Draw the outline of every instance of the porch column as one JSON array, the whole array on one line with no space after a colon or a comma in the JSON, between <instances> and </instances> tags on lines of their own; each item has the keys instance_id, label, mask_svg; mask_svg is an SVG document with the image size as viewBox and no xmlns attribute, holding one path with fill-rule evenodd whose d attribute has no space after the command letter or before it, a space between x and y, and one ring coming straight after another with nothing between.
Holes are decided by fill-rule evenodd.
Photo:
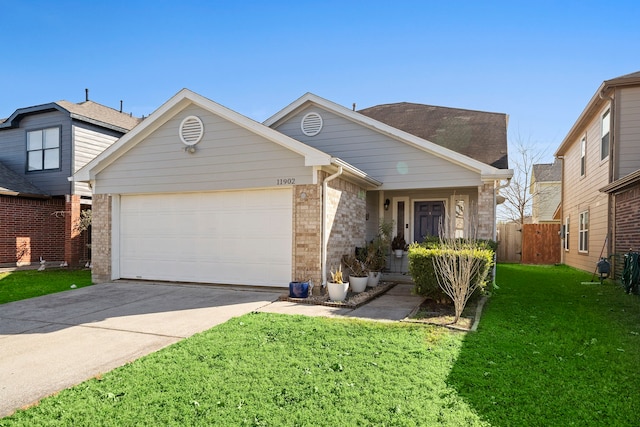
<instances>
[{"instance_id":1,"label":"porch column","mask_svg":"<svg viewBox=\"0 0 640 427\"><path fill-rule=\"evenodd\" d=\"M488 182L478 187L478 222L477 237L481 239L494 239L495 217L494 182Z\"/></svg>"}]
</instances>

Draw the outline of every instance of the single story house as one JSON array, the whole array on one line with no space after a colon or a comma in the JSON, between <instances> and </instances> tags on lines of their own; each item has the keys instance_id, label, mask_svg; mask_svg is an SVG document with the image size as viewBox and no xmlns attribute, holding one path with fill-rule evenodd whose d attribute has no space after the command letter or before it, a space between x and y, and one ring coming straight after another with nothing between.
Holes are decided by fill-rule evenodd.
<instances>
[{"instance_id":1,"label":"single story house","mask_svg":"<svg viewBox=\"0 0 640 427\"><path fill-rule=\"evenodd\" d=\"M505 185L514 173L507 168L506 145L507 116L503 114L396 103L356 112L308 92L261 124L184 88L137 126L74 175L74 180L90 183L93 191L93 281L107 281L121 278L286 287L291 280L312 279L316 284L325 282L329 269L337 267L343 254L351 253L376 234L381 221L394 221L394 235L402 233L408 241L421 241L425 236L438 234L441 228L457 235L477 234L481 238L495 238L496 197L501 186ZM434 142L410 132L418 117L440 142ZM408 111L410 124L407 131L384 122L403 121L400 110ZM492 152L493 166L464 153ZM457 144L458 150L446 147L448 129L452 135L447 142ZM435 119L425 119L430 108L435 111ZM423 112L412 118L412 109Z\"/></svg>"}]
</instances>

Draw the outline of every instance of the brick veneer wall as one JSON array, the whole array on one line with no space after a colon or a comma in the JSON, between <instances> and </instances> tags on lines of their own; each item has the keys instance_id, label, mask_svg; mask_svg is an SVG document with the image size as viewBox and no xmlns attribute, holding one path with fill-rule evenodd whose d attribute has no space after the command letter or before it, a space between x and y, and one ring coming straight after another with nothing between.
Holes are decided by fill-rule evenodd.
<instances>
[{"instance_id":1,"label":"brick veneer wall","mask_svg":"<svg viewBox=\"0 0 640 427\"><path fill-rule=\"evenodd\" d=\"M327 211L328 219L327 223L329 236L327 252L327 269L328 279L330 279L329 270L337 268L343 255L353 253L356 246L362 246L366 239L366 192L360 187L343 179L338 178L329 182L329 187L327 193L328 207Z\"/></svg>"},{"instance_id":2,"label":"brick veneer wall","mask_svg":"<svg viewBox=\"0 0 640 427\"><path fill-rule=\"evenodd\" d=\"M33 199L0 195L0 264L23 265L39 262L41 256L46 261L63 261L65 254L65 198Z\"/></svg>"},{"instance_id":3,"label":"brick veneer wall","mask_svg":"<svg viewBox=\"0 0 640 427\"><path fill-rule=\"evenodd\" d=\"M294 280L312 280L314 284L321 284L321 246L322 242L321 233L322 193L322 184L316 185L300 185L294 187L293 196L293 267L292 276Z\"/></svg>"},{"instance_id":4,"label":"brick veneer wall","mask_svg":"<svg viewBox=\"0 0 640 427\"><path fill-rule=\"evenodd\" d=\"M486 183L478 187L478 233L477 237L481 239L494 239L493 234L496 220L495 215L494 183Z\"/></svg>"},{"instance_id":5,"label":"brick veneer wall","mask_svg":"<svg viewBox=\"0 0 640 427\"><path fill-rule=\"evenodd\" d=\"M631 249L635 252L640 252L640 183L627 190L615 195L615 226L614 253L619 255L615 257L615 277L621 278L624 264L624 254Z\"/></svg>"},{"instance_id":6,"label":"brick veneer wall","mask_svg":"<svg viewBox=\"0 0 640 427\"><path fill-rule=\"evenodd\" d=\"M96 283L111 281L111 229L112 223L111 212L112 200L110 196L105 194L98 194L93 196L92 217L92 281Z\"/></svg>"}]
</instances>

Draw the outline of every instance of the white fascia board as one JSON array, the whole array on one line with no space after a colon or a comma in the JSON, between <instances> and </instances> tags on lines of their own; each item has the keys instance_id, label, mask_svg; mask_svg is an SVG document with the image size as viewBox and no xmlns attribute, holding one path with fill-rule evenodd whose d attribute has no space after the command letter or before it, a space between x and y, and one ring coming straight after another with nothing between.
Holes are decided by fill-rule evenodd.
<instances>
[{"instance_id":1,"label":"white fascia board","mask_svg":"<svg viewBox=\"0 0 640 427\"><path fill-rule=\"evenodd\" d=\"M507 180L512 178L514 173L512 169L501 169L493 168L492 167L493 171L484 171L481 175L481 181Z\"/></svg>"},{"instance_id":2,"label":"white fascia board","mask_svg":"<svg viewBox=\"0 0 640 427\"><path fill-rule=\"evenodd\" d=\"M311 93L306 93L289 105L263 122L264 125L271 127L286 118L293 113L302 108L308 103L313 103L333 113L377 131L390 137L429 153L482 175L500 174L502 170L493 167L472 158L406 132L388 125L318 96Z\"/></svg>"}]
</instances>

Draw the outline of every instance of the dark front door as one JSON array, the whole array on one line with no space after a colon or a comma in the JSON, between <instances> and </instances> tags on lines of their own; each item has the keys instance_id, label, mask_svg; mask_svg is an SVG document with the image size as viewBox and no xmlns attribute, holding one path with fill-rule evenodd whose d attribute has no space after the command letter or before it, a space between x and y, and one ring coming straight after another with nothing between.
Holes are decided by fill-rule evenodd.
<instances>
[{"instance_id":1,"label":"dark front door","mask_svg":"<svg viewBox=\"0 0 640 427\"><path fill-rule=\"evenodd\" d=\"M444 220L444 202L440 201L423 201L414 203L414 241L423 242L426 236L438 236L441 224Z\"/></svg>"}]
</instances>

